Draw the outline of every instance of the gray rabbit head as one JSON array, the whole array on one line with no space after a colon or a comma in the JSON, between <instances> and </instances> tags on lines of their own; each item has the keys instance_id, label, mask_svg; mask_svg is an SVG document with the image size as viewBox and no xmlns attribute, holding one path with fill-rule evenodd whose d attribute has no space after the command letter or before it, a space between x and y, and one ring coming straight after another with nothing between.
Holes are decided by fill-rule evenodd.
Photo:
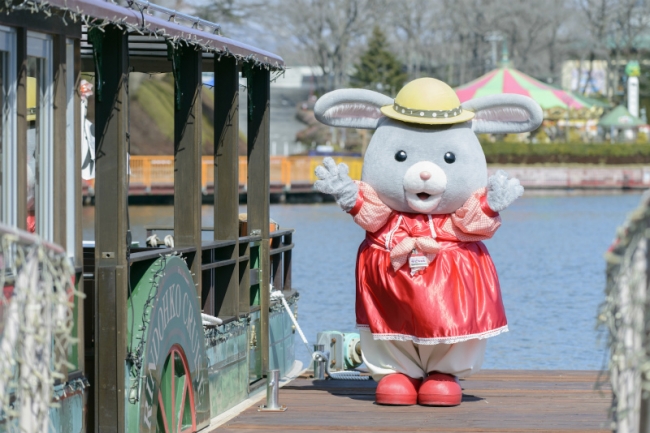
<instances>
[{"instance_id":1,"label":"gray rabbit head","mask_svg":"<svg viewBox=\"0 0 650 433\"><path fill-rule=\"evenodd\" d=\"M482 97L463 103L461 108L474 112L474 118L465 122L446 125L425 125L397 120L384 116L379 108L395 103L393 99L373 91L358 89L342 89L328 93L318 100L314 109L316 118L323 123L332 126L375 130L364 157L362 180L373 188L384 203L396 211L411 213L438 214L449 214L460 208L473 193L487 184L487 167L484 153L476 135L482 133L517 133L535 130L541 123L543 116L540 106L530 98L518 95L506 94Z\"/></svg>"}]
</instances>

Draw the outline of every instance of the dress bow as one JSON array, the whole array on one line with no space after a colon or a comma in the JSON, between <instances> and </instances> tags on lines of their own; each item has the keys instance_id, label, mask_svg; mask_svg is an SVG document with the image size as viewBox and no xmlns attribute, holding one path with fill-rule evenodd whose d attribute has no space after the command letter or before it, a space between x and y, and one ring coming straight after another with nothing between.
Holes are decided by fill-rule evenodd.
<instances>
[{"instance_id":1,"label":"dress bow","mask_svg":"<svg viewBox=\"0 0 650 433\"><path fill-rule=\"evenodd\" d=\"M431 237L407 237L391 250L390 257L393 268L396 271L404 265L407 261L409 254L415 249L427 255L429 262L434 258L432 257L440 251L440 247L436 240Z\"/></svg>"}]
</instances>

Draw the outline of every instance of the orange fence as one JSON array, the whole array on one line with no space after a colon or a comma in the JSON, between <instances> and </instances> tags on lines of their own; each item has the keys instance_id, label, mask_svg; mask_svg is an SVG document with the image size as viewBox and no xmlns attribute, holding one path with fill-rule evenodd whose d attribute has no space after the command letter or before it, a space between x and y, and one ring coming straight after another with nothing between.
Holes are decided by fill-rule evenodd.
<instances>
[{"instance_id":1,"label":"orange fence","mask_svg":"<svg viewBox=\"0 0 650 433\"><path fill-rule=\"evenodd\" d=\"M270 156L270 184L275 185L281 185L286 189L291 189L292 185L300 185L305 186L313 184L316 180L314 169L323 162L323 157L302 156ZM152 186L174 185L174 156L130 156L130 185L143 187L147 190L151 190ZM202 187L204 191L214 183L213 157L202 156ZM337 163L344 162L349 166L351 178L357 180L361 178L362 159L354 157L333 157ZM239 156L239 184L244 187L247 183L247 160L245 156Z\"/></svg>"},{"instance_id":2,"label":"orange fence","mask_svg":"<svg viewBox=\"0 0 650 433\"><path fill-rule=\"evenodd\" d=\"M595 167L549 167L522 166L507 168L510 176L518 178L525 188L575 188L594 189L605 188L618 189L622 188L647 189L650 185L650 166L636 167L615 166ZM148 194L173 194L174 172L174 163L173 156L130 156L131 184L131 194L137 195ZM276 192L281 189L298 192L309 192L316 180L314 169L322 163L323 157L296 156L271 156L270 161L270 180L272 189ZM213 157L202 157L202 188L205 194L213 185ZM362 158L338 157L334 158L337 163L344 162L349 166L351 178L357 180L361 178ZM239 158L239 186L245 188L247 181L247 162L245 156ZM85 194L93 195L94 180L84 182ZM492 166L488 172L489 176L501 167Z\"/></svg>"}]
</instances>

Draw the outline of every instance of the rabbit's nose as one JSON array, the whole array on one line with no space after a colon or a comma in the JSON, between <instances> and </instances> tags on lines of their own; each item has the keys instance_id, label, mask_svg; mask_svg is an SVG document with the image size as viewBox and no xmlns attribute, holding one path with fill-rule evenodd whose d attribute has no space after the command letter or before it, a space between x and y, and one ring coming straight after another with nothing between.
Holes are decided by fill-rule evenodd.
<instances>
[{"instance_id":1,"label":"rabbit's nose","mask_svg":"<svg viewBox=\"0 0 650 433\"><path fill-rule=\"evenodd\" d=\"M422 171L420 174L420 178L425 181L431 178L432 174L430 172L426 171Z\"/></svg>"}]
</instances>

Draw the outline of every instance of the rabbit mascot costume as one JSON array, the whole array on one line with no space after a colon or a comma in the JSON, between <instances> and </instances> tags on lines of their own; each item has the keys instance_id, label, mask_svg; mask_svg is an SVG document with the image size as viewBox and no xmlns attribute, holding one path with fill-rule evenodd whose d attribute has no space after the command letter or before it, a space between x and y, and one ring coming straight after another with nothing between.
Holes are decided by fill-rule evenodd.
<instances>
[{"instance_id":1,"label":"rabbit mascot costume","mask_svg":"<svg viewBox=\"0 0 650 433\"><path fill-rule=\"evenodd\" d=\"M329 157L316 170L318 191L333 195L337 202L367 233L358 251L356 273L356 313L364 361L378 384L375 395L377 404L451 406L461 404L462 392L458 380L480 370L487 338L507 331L507 323L495 267L482 240L491 238L501 223L499 213L524 193L518 179L511 179L501 170L488 179L485 157L476 133L518 133L535 130L541 123L543 116L540 106L528 97L509 94L480 97L462 104L451 87L434 78L422 78L408 83L394 99L372 91L359 89L341 89L326 94L316 102L315 115L320 122L335 127L362 128L376 130L365 155L361 182L351 181L346 164L337 165Z\"/></svg>"}]
</instances>

